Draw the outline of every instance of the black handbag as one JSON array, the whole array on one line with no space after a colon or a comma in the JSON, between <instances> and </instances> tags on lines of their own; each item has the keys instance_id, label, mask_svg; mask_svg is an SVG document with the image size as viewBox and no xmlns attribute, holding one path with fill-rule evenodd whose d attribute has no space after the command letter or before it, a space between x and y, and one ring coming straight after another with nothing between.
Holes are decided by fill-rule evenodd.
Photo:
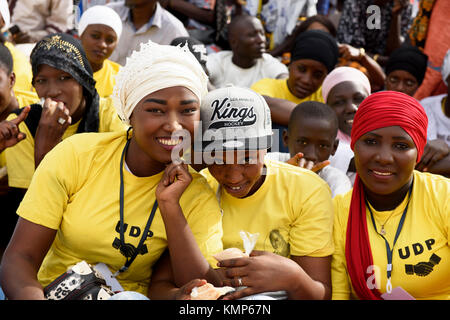
<instances>
[{"instance_id":1,"label":"black handbag","mask_svg":"<svg viewBox=\"0 0 450 320\"><path fill-rule=\"evenodd\" d=\"M114 293L106 283L103 277L90 265L83 261L81 261L56 279L44 288L44 294L47 300L108 300Z\"/></svg>"}]
</instances>

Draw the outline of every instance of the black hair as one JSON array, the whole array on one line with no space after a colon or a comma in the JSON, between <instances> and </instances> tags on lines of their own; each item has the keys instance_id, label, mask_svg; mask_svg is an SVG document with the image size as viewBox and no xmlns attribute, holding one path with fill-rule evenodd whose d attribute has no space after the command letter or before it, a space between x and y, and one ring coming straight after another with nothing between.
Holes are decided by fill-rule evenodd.
<instances>
[{"instance_id":1,"label":"black hair","mask_svg":"<svg viewBox=\"0 0 450 320\"><path fill-rule=\"evenodd\" d=\"M321 23L323 26L327 28L329 32L333 37L337 37L337 32L336 28L329 18L323 15L318 14L310 17L305 20L299 25L298 29L298 33L301 33L305 31L309 28L309 26L315 22Z\"/></svg>"},{"instance_id":2,"label":"black hair","mask_svg":"<svg viewBox=\"0 0 450 320\"><path fill-rule=\"evenodd\" d=\"M7 71L8 75L13 71L13 59L10 51L4 44L0 43L0 67L1 67Z\"/></svg>"},{"instance_id":3,"label":"black hair","mask_svg":"<svg viewBox=\"0 0 450 320\"><path fill-rule=\"evenodd\" d=\"M244 21L251 19L257 18L246 13L242 13L233 17L228 25L228 41L229 41L231 36L233 36L236 32L240 32L242 30L236 28Z\"/></svg>"},{"instance_id":4,"label":"black hair","mask_svg":"<svg viewBox=\"0 0 450 320\"><path fill-rule=\"evenodd\" d=\"M294 108L290 116L289 120L288 129L289 134L291 129L295 126L299 119L322 119L328 121L332 124L335 129L333 133L335 135L337 135L339 125L337 116L333 109L326 104L316 101L308 101L299 104Z\"/></svg>"}]
</instances>

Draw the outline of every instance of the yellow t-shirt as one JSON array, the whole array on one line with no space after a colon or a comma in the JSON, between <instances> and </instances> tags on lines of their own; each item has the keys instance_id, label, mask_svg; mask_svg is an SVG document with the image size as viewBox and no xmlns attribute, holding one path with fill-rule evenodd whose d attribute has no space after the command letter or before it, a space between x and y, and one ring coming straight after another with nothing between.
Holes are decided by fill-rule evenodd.
<instances>
[{"instance_id":1,"label":"yellow t-shirt","mask_svg":"<svg viewBox=\"0 0 450 320\"><path fill-rule=\"evenodd\" d=\"M300 99L292 94L289 89L287 83L287 79L272 79L266 78L260 80L252 85L251 89L260 94L267 96L291 101L297 104L307 101L313 101L324 102L322 95L322 85L316 91L306 98Z\"/></svg>"},{"instance_id":2,"label":"yellow t-shirt","mask_svg":"<svg viewBox=\"0 0 450 320\"><path fill-rule=\"evenodd\" d=\"M112 95L115 84L115 78L120 69L121 66L117 63L109 60L105 60L101 69L93 74L93 77L96 82L95 86L97 90L100 97L107 97Z\"/></svg>"},{"instance_id":3,"label":"yellow t-shirt","mask_svg":"<svg viewBox=\"0 0 450 320\"><path fill-rule=\"evenodd\" d=\"M14 87L14 91L18 90L27 91L33 91L32 80L32 68L28 57L11 43L9 42L5 42L5 46L10 50L13 60L13 71L16 77L16 81Z\"/></svg>"},{"instance_id":4,"label":"yellow t-shirt","mask_svg":"<svg viewBox=\"0 0 450 320\"><path fill-rule=\"evenodd\" d=\"M333 211L331 199L331 192L327 184L319 177L311 171L275 161L265 160L267 175L265 181L255 193L248 197L241 199L233 197L221 188L218 195L220 205L223 211L223 242L224 248L236 247L244 251L243 242L239 234L241 230L253 233L260 233L254 249L268 251L287 257L291 255L300 256L322 257L331 255L334 249L332 239ZM206 168L201 173L206 177L208 182L217 194L218 183Z\"/></svg>"},{"instance_id":5,"label":"yellow t-shirt","mask_svg":"<svg viewBox=\"0 0 450 320\"><path fill-rule=\"evenodd\" d=\"M15 89L15 96L19 104L19 107L22 108L26 106L28 106L35 103L38 103L40 99L36 92L30 91L24 91L19 89Z\"/></svg>"},{"instance_id":6,"label":"yellow t-shirt","mask_svg":"<svg viewBox=\"0 0 450 320\"><path fill-rule=\"evenodd\" d=\"M26 133L26 138L11 148L6 149L6 158L8 173L8 183L10 187L23 188L28 188L35 170L34 153L34 139L25 122L19 123L19 131ZM119 118L110 98L107 99L101 98L99 108L99 132L123 131L126 127ZM78 128L79 122L68 127L63 136L63 140L75 134ZM17 114L10 114L7 119L10 120L16 118Z\"/></svg>"},{"instance_id":7,"label":"yellow t-shirt","mask_svg":"<svg viewBox=\"0 0 450 320\"><path fill-rule=\"evenodd\" d=\"M450 299L450 201L450 180L441 176L414 171L414 184L410 202L402 230L393 250L392 288L399 286L417 299ZM332 261L332 277L333 299L344 299L357 298L356 294L352 288L346 265L345 254L345 243L349 208L352 191L346 194L336 196L333 200L336 214L334 226L334 239L336 248ZM371 280L376 279L369 284L376 285L381 293L386 292L387 272L387 255L385 242L382 237L375 232L369 211L366 209L367 222L369 237L374 264L373 270L379 270L379 274L370 270ZM386 237L391 248L400 219L407 202L407 196L404 200L394 211L380 211L372 210L378 232L382 224L392 212L391 216L385 226ZM431 267L424 268L425 264L432 261Z\"/></svg>"},{"instance_id":8,"label":"yellow t-shirt","mask_svg":"<svg viewBox=\"0 0 450 320\"><path fill-rule=\"evenodd\" d=\"M75 135L58 144L43 160L37 169L29 188L18 210L18 214L25 219L37 224L57 230L57 235L42 264L38 274L39 280L44 287L67 270L69 266L83 260L91 264L102 262L106 264L113 273L124 265L126 258L113 245L114 239L119 238L119 214L120 158L126 142L126 131L110 133L85 133ZM180 198L180 205L202 253L210 263L216 263L212 255L222 251L221 235L222 231L220 209L214 194L203 177L190 168L193 180ZM124 167L124 204L125 242L137 246L140 240L155 200L155 190L164 172L148 177L136 177ZM154 235L144 240L148 253L138 255L128 270L117 277L124 289L139 292L146 295L153 266L168 245L164 224L158 208L149 231Z\"/></svg>"}]
</instances>

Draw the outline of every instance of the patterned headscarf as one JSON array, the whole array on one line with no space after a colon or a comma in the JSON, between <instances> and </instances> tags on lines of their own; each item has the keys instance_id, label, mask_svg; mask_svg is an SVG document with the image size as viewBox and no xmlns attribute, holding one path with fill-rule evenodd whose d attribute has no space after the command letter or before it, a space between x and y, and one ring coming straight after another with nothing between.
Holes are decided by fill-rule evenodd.
<instances>
[{"instance_id":1,"label":"patterned headscarf","mask_svg":"<svg viewBox=\"0 0 450 320\"><path fill-rule=\"evenodd\" d=\"M99 97L95 85L95 81L93 78L93 72L80 41L72 36L67 34L59 33L48 35L38 42L33 49L30 56L31 60L33 77L33 84L40 65L44 64L68 73L83 87L83 94L86 101L86 110L78 128L77 132L97 132L99 127Z\"/></svg>"}]
</instances>

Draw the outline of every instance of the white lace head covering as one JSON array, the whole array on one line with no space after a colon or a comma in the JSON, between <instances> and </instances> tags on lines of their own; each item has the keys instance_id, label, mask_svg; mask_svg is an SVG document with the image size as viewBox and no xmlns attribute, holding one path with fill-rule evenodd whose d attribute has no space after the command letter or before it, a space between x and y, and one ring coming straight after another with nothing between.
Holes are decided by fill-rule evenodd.
<instances>
[{"instance_id":1,"label":"white lace head covering","mask_svg":"<svg viewBox=\"0 0 450 320\"><path fill-rule=\"evenodd\" d=\"M136 106L145 96L162 89L178 86L182 86L192 91L197 96L200 104L207 91L207 84L208 78L199 62L189 50L188 45L180 46L160 45L150 41L146 43L142 43L139 51L135 51L127 58L125 66L121 68L116 77L116 84L114 88L112 98L120 118L127 124L133 111Z\"/></svg>"},{"instance_id":2,"label":"white lace head covering","mask_svg":"<svg viewBox=\"0 0 450 320\"><path fill-rule=\"evenodd\" d=\"M115 32L118 40L120 38L122 30L122 21L119 15L111 8L106 6L101 5L97 5L88 8L82 15L78 24L78 32L80 36L81 36L87 27L92 24L100 24L108 26L112 28Z\"/></svg>"}]
</instances>

